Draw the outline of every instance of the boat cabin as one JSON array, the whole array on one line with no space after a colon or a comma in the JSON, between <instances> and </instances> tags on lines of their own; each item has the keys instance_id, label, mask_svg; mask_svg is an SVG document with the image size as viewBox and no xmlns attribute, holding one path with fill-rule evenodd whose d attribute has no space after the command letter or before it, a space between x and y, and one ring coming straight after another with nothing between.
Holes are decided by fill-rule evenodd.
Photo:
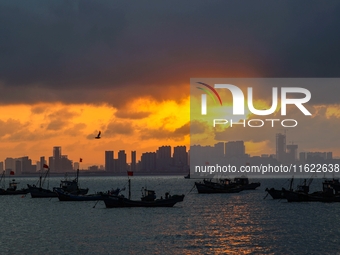
<instances>
[{"instance_id":1,"label":"boat cabin","mask_svg":"<svg viewBox=\"0 0 340 255\"><path fill-rule=\"evenodd\" d=\"M332 195L339 194L340 189L340 185L339 180L335 179L331 180L325 180L323 183L323 192L326 194Z\"/></svg>"},{"instance_id":2,"label":"boat cabin","mask_svg":"<svg viewBox=\"0 0 340 255\"><path fill-rule=\"evenodd\" d=\"M235 179L234 177L234 182L238 185L245 186L243 185L248 185L249 183L249 179L246 177L236 177Z\"/></svg>"},{"instance_id":3,"label":"boat cabin","mask_svg":"<svg viewBox=\"0 0 340 255\"><path fill-rule=\"evenodd\" d=\"M226 178L225 179L221 179L219 180L220 184L224 185L228 185L231 184L231 180Z\"/></svg>"},{"instance_id":4,"label":"boat cabin","mask_svg":"<svg viewBox=\"0 0 340 255\"><path fill-rule=\"evenodd\" d=\"M156 195L154 190L150 190L144 189L144 193L141 199L143 201L154 201L156 199Z\"/></svg>"},{"instance_id":5,"label":"boat cabin","mask_svg":"<svg viewBox=\"0 0 340 255\"><path fill-rule=\"evenodd\" d=\"M18 185L19 183L14 181L16 180L14 179L13 178L11 182L9 182L9 188L7 188L7 191L16 191L17 187L17 183Z\"/></svg>"},{"instance_id":6,"label":"boat cabin","mask_svg":"<svg viewBox=\"0 0 340 255\"><path fill-rule=\"evenodd\" d=\"M60 186L64 191L69 192L75 191L78 190L78 184L75 180L71 181L66 180L62 180Z\"/></svg>"}]
</instances>

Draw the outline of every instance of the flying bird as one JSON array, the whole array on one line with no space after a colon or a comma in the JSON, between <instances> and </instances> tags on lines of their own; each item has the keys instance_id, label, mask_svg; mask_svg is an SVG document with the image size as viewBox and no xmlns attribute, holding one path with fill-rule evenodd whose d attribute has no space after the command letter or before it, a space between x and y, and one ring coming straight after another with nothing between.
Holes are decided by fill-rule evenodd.
<instances>
[{"instance_id":1,"label":"flying bird","mask_svg":"<svg viewBox=\"0 0 340 255\"><path fill-rule=\"evenodd\" d=\"M100 130L98 134L95 138L96 139L100 139L101 137L100 138L101 132Z\"/></svg>"}]
</instances>

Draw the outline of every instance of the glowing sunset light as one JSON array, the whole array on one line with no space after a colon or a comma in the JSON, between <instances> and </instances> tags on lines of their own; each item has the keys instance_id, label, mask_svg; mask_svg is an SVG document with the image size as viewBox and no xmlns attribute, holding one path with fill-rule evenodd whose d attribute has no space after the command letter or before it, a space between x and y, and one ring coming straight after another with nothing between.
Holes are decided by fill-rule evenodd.
<instances>
[{"instance_id":1,"label":"glowing sunset light","mask_svg":"<svg viewBox=\"0 0 340 255\"><path fill-rule=\"evenodd\" d=\"M156 150L159 146L166 145L176 146L181 145L189 146L189 129L183 129L189 123L189 98L179 102L169 100L158 102L149 98L141 98L134 100L121 111L107 104L74 104L52 103L39 103L31 105L24 104L16 105L1 105L0 109L2 113L0 117L0 128L1 136L0 155L3 161L6 157L19 157L27 155L35 162L41 156L47 157L51 155L53 146L62 146L62 153L67 154L69 158L76 161L80 156L84 158L84 166L88 164L104 164L104 150L125 150L129 159L131 150L136 150L139 157L143 152ZM102 140L94 141L93 137L97 134L102 129Z\"/></svg>"}]
</instances>

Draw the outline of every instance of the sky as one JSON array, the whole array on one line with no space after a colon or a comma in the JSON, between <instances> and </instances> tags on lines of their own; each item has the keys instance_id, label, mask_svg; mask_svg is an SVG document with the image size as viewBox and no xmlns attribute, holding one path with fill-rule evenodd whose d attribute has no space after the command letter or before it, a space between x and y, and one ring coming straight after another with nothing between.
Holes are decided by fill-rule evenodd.
<instances>
[{"instance_id":1,"label":"sky","mask_svg":"<svg viewBox=\"0 0 340 255\"><path fill-rule=\"evenodd\" d=\"M75 161L83 157L83 165L104 164L104 150L114 150L116 158L118 150L125 150L129 156L131 150L136 150L138 158L143 152L154 151L161 145L190 145L190 78L260 77L293 78L340 77L340 36L338 32L340 27L340 3L336 1L272 1L268 0L250 1L245 0L213 1L65 1L58 0L22 1L0 1L0 162L7 157L30 156L34 162L41 156L52 156L52 146L61 146L63 154ZM317 83L314 87L318 92L312 106L318 113L312 125L328 124L330 131L325 134L325 141L334 141L339 122L339 87L327 90ZM265 143L269 139L261 136L257 142ZM102 139L94 139L100 129L102 133ZM266 149L272 149L272 143L268 142ZM325 145L313 149L325 149Z\"/></svg>"}]
</instances>

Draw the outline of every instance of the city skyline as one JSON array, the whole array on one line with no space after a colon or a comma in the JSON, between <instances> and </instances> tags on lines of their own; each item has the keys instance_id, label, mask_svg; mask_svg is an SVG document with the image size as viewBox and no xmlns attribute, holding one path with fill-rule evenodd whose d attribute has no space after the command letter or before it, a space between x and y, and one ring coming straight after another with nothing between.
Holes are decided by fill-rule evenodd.
<instances>
[{"instance_id":1,"label":"city skyline","mask_svg":"<svg viewBox=\"0 0 340 255\"><path fill-rule=\"evenodd\" d=\"M52 150L52 156L40 156L40 161L33 161L29 156L25 156L16 158L8 156L2 161L0 161L0 169L6 170L8 172L13 171L19 174L22 172L36 172L45 168L44 165L47 165L52 173L61 173L74 171L77 169L94 171L103 170L114 173L115 172L123 173L127 171L135 171L139 168L146 172L162 170L160 171L171 171L166 167L170 166L183 167L188 165L188 154L186 146L176 146L172 148L171 146L161 146L156 151L141 153L139 160L136 156L136 151L131 151L131 156L129 162L127 159L127 154L125 150L120 150L114 154L114 151L106 151L103 153L104 163L91 163L83 164L84 158L74 161L66 155L62 154L62 146L54 146ZM143 157L148 159L149 162L150 160L149 156L154 156L155 163L150 168L150 162L148 165L141 167L140 163L143 163ZM16 164L20 161L19 171ZM24 165L29 165L23 171ZM164 149L166 149L168 153L164 153ZM166 160L163 163L158 160ZM110 157L112 161L108 160Z\"/></svg>"},{"instance_id":2,"label":"city skyline","mask_svg":"<svg viewBox=\"0 0 340 255\"><path fill-rule=\"evenodd\" d=\"M51 172L57 173L70 172L77 169L93 171L105 171L109 173L123 173L127 171L162 172L170 172L173 170L178 171L179 165L182 170L189 168L190 162L189 158L191 148L202 149L202 158L206 156L222 157L228 160L244 159L245 160L252 158L273 158L280 162L285 164L299 161L304 162L310 157L317 157L325 159L339 159L338 155L333 155L333 151L314 151L298 150L298 143L287 144L286 137L286 133L277 133L275 137L275 151L267 151L261 154L255 155L250 154L243 140L237 141L220 141L211 146L192 145L190 148L183 145L176 146L162 145L156 151L152 151L140 153L140 157L137 157L137 151L131 151L119 150L115 152L114 150L104 151L103 159L103 163L84 163L84 158L80 157L76 161L66 155L62 154L62 146L54 146L52 150L52 156L41 156L39 161L34 161L28 156L24 156L16 158L8 156L2 161L0 161L0 169L9 171L14 170L20 174L24 168L29 169L23 172L34 172L42 170L46 163L49 167Z\"/></svg>"}]
</instances>

